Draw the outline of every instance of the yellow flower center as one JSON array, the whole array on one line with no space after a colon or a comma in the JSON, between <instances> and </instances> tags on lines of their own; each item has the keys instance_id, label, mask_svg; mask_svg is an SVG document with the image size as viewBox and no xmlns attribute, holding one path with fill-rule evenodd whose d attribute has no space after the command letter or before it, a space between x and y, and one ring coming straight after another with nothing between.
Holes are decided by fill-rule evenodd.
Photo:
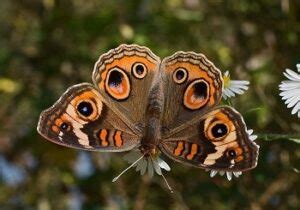
<instances>
[{"instance_id":1,"label":"yellow flower center","mask_svg":"<svg viewBox=\"0 0 300 210\"><path fill-rule=\"evenodd\" d=\"M228 88L230 85L231 80L230 79L230 75L229 74L227 75L223 75L224 87L224 88Z\"/></svg>"}]
</instances>

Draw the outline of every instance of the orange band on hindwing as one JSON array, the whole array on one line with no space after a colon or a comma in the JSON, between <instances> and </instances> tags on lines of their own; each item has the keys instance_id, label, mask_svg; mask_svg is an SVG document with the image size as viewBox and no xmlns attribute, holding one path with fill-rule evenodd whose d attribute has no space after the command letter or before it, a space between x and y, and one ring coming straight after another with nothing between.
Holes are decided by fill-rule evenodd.
<instances>
[{"instance_id":1,"label":"orange band on hindwing","mask_svg":"<svg viewBox=\"0 0 300 210\"><path fill-rule=\"evenodd\" d=\"M189 160L192 160L197 153L198 151L198 145L196 144L192 144L190 150L189 154L185 157Z\"/></svg>"},{"instance_id":2,"label":"orange band on hindwing","mask_svg":"<svg viewBox=\"0 0 300 210\"><path fill-rule=\"evenodd\" d=\"M177 141L177 145L174 150L173 153L175 156L179 156L185 159L189 160L193 160L195 157L199 152L199 145L197 145L197 144L184 141Z\"/></svg>"},{"instance_id":3,"label":"orange band on hindwing","mask_svg":"<svg viewBox=\"0 0 300 210\"><path fill-rule=\"evenodd\" d=\"M184 142L183 141L179 141L177 142L177 146L174 151L175 152L173 152L175 156L179 156L183 154L182 153L184 150Z\"/></svg>"},{"instance_id":4,"label":"orange band on hindwing","mask_svg":"<svg viewBox=\"0 0 300 210\"><path fill-rule=\"evenodd\" d=\"M107 139L108 135L108 133L106 129L101 129L99 133L100 142L101 146L105 146L105 147L109 145L109 143Z\"/></svg>"},{"instance_id":5,"label":"orange band on hindwing","mask_svg":"<svg viewBox=\"0 0 300 210\"><path fill-rule=\"evenodd\" d=\"M121 136L122 132L120 131L116 131L113 137L115 146L117 147L121 147L123 144L122 134Z\"/></svg>"},{"instance_id":6,"label":"orange band on hindwing","mask_svg":"<svg viewBox=\"0 0 300 210\"><path fill-rule=\"evenodd\" d=\"M51 128L53 129L51 130L57 134L60 132L59 126L58 128L56 125L53 125Z\"/></svg>"}]
</instances>

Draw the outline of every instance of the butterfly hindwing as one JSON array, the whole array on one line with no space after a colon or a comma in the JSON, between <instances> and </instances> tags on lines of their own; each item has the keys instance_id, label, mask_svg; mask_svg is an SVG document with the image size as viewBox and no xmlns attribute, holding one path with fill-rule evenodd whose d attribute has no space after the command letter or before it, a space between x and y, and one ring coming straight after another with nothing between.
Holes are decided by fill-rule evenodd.
<instances>
[{"instance_id":1,"label":"butterfly hindwing","mask_svg":"<svg viewBox=\"0 0 300 210\"><path fill-rule=\"evenodd\" d=\"M54 105L41 113L40 119L38 125L38 132L47 139L55 143L66 146L81 149L103 151L122 151L129 150L139 143L139 137L105 104L104 104L98 91L91 85L87 83L80 84L70 87Z\"/></svg>"},{"instance_id":2,"label":"butterfly hindwing","mask_svg":"<svg viewBox=\"0 0 300 210\"><path fill-rule=\"evenodd\" d=\"M225 106L213 110L208 113L200 120L194 123L163 140L160 146L162 152L171 158L177 161L198 167L208 169L212 169L228 171L244 171L255 167L257 163L258 151L259 147L252 141L250 139L241 115L232 108Z\"/></svg>"}]
</instances>

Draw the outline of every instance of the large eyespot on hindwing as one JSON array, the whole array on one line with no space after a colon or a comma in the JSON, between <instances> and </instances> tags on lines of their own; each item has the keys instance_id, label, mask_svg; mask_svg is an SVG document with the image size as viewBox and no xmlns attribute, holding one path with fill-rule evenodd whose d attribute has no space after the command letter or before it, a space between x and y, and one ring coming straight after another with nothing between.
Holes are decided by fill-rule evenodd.
<instances>
[{"instance_id":1,"label":"large eyespot on hindwing","mask_svg":"<svg viewBox=\"0 0 300 210\"><path fill-rule=\"evenodd\" d=\"M205 121L204 125L205 135L209 140L215 142L222 141L228 141L235 140L236 137L234 132L235 128L232 122L225 113L220 112L216 111L216 112L211 113L211 117L208 117ZM227 139L225 140L225 138L229 138Z\"/></svg>"},{"instance_id":2,"label":"large eyespot on hindwing","mask_svg":"<svg viewBox=\"0 0 300 210\"><path fill-rule=\"evenodd\" d=\"M84 124L90 121L94 121L98 119L100 117L102 110L103 105L98 95L99 94L94 91L85 91L75 97L71 100L71 104L66 108L66 112L70 115L75 117L76 115L76 119L79 123Z\"/></svg>"},{"instance_id":3,"label":"large eyespot on hindwing","mask_svg":"<svg viewBox=\"0 0 300 210\"><path fill-rule=\"evenodd\" d=\"M197 79L190 83L186 89L185 93L184 94L183 102L186 108L190 109L191 110L196 110L201 108L207 104L209 100L210 92L209 87L209 83L203 79Z\"/></svg>"},{"instance_id":4,"label":"large eyespot on hindwing","mask_svg":"<svg viewBox=\"0 0 300 210\"><path fill-rule=\"evenodd\" d=\"M148 71L147 67L142 63L138 62L137 62L133 64L131 70L133 76L138 79L142 79L147 75Z\"/></svg>"},{"instance_id":5,"label":"large eyespot on hindwing","mask_svg":"<svg viewBox=\"0 0 300 210\"><path fill-rule=\"evenodd\" d=\"M181 84L185 82L187 80L188 76L188 71L185 69L183 68L179 68L175 70L173 74L173 81L177 84Z\"/></svg>"},{"instance_id":6,"label":"large eyespot on hindwing","mask_svg":"<svg viewBox=\"0 0 300 210\"><path fill-rule=\"evenodd\" d=\"M78 101L76 105L76 111L79 116L85 120L88 120L93 121L97 119L98 118L97 107L96 103L93 100L89 99L83 99L85 100Z\"/></svg>"},{"instance_id":7,"label":"large eyespot on hindwing","mask_svg":"<svg viewBox=\"0 0 300 210\"><path fill-rule=\"evenodd\" d=\"M127 98L129 96L131 88L130 82L128 77L124 70L118 67L113 67L113 68L109 70L105 81L105 89L109 95L113 98L117 100L123 100Z\"/></svg>"},{"instance_id":8,"label":"large eyespot on hindwing","mask_svg":"<svg viewBox=\"0 0 300 210\"><path fill-rule=\"evenodd\" d=\"M229 129L226 123L225 123L221 121L214 121L207 129L206 134L208 138L212 141L219 141L223 139L229 133Z\"/></svg>"}]
</instances>

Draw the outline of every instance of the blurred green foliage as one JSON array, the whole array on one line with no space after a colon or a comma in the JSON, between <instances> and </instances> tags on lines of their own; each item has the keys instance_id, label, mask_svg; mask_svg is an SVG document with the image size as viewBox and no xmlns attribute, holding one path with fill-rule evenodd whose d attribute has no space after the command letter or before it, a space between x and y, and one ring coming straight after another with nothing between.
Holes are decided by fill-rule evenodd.
<instances>
[{"instance_id":1,"label":"blurred green foliage","mask_svg":"<svg viewBox=\"0 0 300 210\"><path fill-rule=\"evenodd\" d=\"M125 1L81 0L2 0L0 10L0 165L7 170L8 177L0 176L0 209L157 209L300 209L300 183L299 174L300 146L294 141L289 141L288 137L274 135L279 134L295 136L300 135L299 119L291 115L279 96L278 84L284 79L282 73L285 68L295 69L295 65L300 62L300 2L296 0L223 1L219 0L202 1L194 0L166 0L160 1L142 0ZM223 177L210 178L204 171L168 161L172 168L167 177L176 192L170 195L160 176L150 180L146 177L141 177L132 170L125 175L116 183L111 183L111 179L127 165L120 154L78 153L78 151L58 146L44 140L36 133L36 126L40 112L52 104L69 86L83 82L91 82L91 76L94 63L101 54L122 43L135 43L149 47L153 52L162 57L170 55L179 50L202 52L223 71L230 70L232 78L251 80L250 89L243 96L233 99L233 106L243 114L248 126L261 136L257 141L262 147L257 168L230 182ZM76 169L77 164L90 164L81 175Z\"/></svg>"}]
</instances>

